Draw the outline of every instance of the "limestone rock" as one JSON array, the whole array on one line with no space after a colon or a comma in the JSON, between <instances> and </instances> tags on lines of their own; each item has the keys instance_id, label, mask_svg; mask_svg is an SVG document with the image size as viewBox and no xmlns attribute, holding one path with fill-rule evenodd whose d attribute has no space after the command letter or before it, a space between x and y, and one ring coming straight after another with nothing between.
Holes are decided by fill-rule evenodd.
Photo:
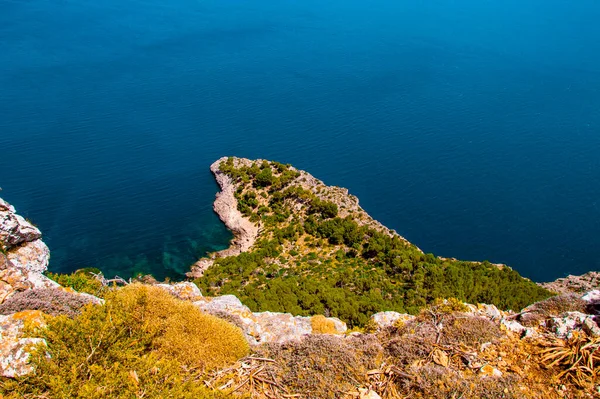
<instances>
[{"instance_id":1,"label":"limestone rock","mask_svg":"<svg viewBox=\"0 0 600 399\"><path fill-rule=\"evenodd\" d=\"M8 257L0 253L0 303L2 303L11 296L18 292L35 288L50 288L57 287L60 285L38 272L28 270L22 267L17 267L10 261Z\"/></svg>"},{"instance_id":2,"label":"limestone rock","mask_svg":"<svg viewBox=\"0 0 600 399\"><path fill-rule=\"evenodd\" d=\"M600 290L593 290L584 294L581 298L583 300L589 303L593 303L600 302Z\"/></svg>"},{"instance_id":3,"label":"limestone rock","mask_svg":"<svg viewBox=\"0 0 600 399\"><path fill-rule=\"evenodd\" d=\"M8 259L18 268L22 268L35 273L40 274L47 270L48 262L49 264L50 253L48 248L44 242L40 239L26 243L9 251L7 255Z\"/></svg>"},{"instance_id":4,"label":"limestone rock","mask_svg":"<svg viewBox=\"0 0 600 399\"><path fill-rule=\"evenodd\" d=\"M510 331L522 337L522 338L526 337L530 337L535 335L535 331L533 328L529 328L524 326L518 322L514 320L504 318L500 320L500 328L506 331Z\"/></svg>"},{"instance_id":5,"label":"limestone rock","mask_svg":"<svg viewBox=\"0 0 600 399\"><path fill-rule=\"evenodd\" d=\"M503 316L503 312L502 312L494 305L482 304L478 304L477 307L477 313L478 313L489 318L493 320L497 320L502 318Z\"/></svg>"},{"instance_id":6,"label":"limestone rock","mask_svg":"<svg viewBox=\"0 0 600 399\"><path fill-rule=\"evenodd\" d=\"M194 283L190 282L181 282L174 284L156 284L156 286L161 288L167 291L177 298L183 300L196 301L202 298L202 294L200 290Z\"/></svg>"},{"instance_id":7,"label":"limestone rock","mask_svg":"<svg viewBox=\"0 0 600 399\"><path fill-rule=\"evenodd\" d=\"M21 335L26 322L42 325L44 323L42 313L38 311L26 311L6 316L0 316L0 373L2 376L12 378L25 375L31 372L32 368L28 363L31 348L40 343L45 343L44 339L36 338L22 338Z\"/></svg>"},{"instance_id":8,"label":"limestone rock","mask_svg":"<svg viewBox=\"0 0 600 399\"><path fill-rule=\"evenodd\" d=\"M41 233L37 228L15 213L15 208L0 198L0 246L6 254L0 252L0 304L16 292L34 288L47 288L58 287L58 284L49 279L42 274L47 268L50 256L49 250L45 243L40 239Z\"/></svg>"},{"instance_id":9,"label":"limestone rock","mask_svg":"<svg viewBox=\"0 0 600 399\"><path fill-rule=\"evenodd\" d=\"M21 216L16 214L14 207L13 207L0 198L0 244L6 251L23 243L35 241L41 237L41 232L37 228L27 221Z\"/></svg>"},{"instance_id":10,"label":"limestone rock","mask_svg":"<svg viewBox=\"0 0 600 399\"><path fill-rule=\"evenodd\" d=\"M600 328L594 319L594 316L578 312L567 312L561 316L549 319L547 325L555 335L561 338L568 338L572 336L573 331L583 330L593 336L600 336Z\"/></svg>"},{"instance_id":11,"label":"limestone rock","mask_svg":"<svg viewBox=\"0 0 600 399\"><path fill-rule=\"evenodd\" d=\"M384 328L393 326L397 321L404 322L408 322L416 317L408 314L402 314L398 312L392 311L384 311L386 312L381 312L371 315L371 321L376 324L378 328Z\"/></svg>"},{"instance_id":12,"label":"limestone rock","mask_svg":"<svg viewBox=\"0 0 600 399\"><path fill-rule=\"evenodd\" d=\"M205 312L227 319L240 327L251 344L270 343L281 343L299 339L304 336L312 333L312 323L310 317L294 316L288 313L266 312L253 312L232 294L213 298L204 298L193 303ZM347 325L337 318L327 318L327 320L332 321L337 333L343 333L347 331Z\"/></svg>"}]
</instances>

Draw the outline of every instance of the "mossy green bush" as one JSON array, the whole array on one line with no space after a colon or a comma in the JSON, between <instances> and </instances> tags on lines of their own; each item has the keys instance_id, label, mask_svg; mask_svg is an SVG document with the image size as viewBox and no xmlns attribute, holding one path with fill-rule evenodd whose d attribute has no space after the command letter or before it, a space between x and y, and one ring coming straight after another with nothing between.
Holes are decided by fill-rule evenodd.
<instances>
[{"instance_id":1,"label":"mossy green bush","mask_svg":"<svg viewBox=\"0 0 600 399\"><path fill-rule=\"evenodd\" d=\"M15 397L80 398L221 398L225 396L206 389L201 380L204 373L231 363L249 353L248 345L239 329L223 320L203 313L190 303L178 300L159 288L134 284L106 293L104 305L88 305L78 317L70 318L65 316L49 317L45 328L34 331L30 334L46 339L47 346L39 347L32 357L35 373L14 381L4 381L0 393L21 395Z\"/></svg>"}]
</instances>

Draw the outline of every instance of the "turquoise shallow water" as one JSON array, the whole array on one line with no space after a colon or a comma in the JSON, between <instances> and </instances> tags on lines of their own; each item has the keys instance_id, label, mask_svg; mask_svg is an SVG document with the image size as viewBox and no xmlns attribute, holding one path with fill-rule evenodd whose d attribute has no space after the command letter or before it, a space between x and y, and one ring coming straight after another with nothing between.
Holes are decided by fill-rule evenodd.
<instances>
[{"instance_id":1,"label":"turquoise shallow water","mask_svg":"<svg viewBox=\"0 0 600 399\"><path fill-rule=\"evenodd\" d=\"M42 228L53 253L51 269L62 272L95 265L111 275L150 271L159 277L178 277L203 253L225 247L230 236L210 209L217 188L207 166L222 155L275 159L305 169L328 183L348 187L369 213L425 250L440 255L507 263L537 281L600 268L600 7L595 0L568 1L408 0L345 1L119 0L92 1L0 0L0 181L1 195Z\"/></svg>"}]
</instances>

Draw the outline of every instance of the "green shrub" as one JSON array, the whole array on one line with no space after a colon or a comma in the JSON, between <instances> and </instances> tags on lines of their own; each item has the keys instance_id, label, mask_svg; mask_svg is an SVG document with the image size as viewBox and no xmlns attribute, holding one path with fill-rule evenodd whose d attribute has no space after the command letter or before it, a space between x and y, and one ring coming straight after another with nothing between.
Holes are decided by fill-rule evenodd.
<instances>
[{"instance_id":1,"label":"green shrub","mask_svg":"<svg viewBox=\"0 0 600 399\"><path fill-rule=\"evenodd\" d=\"M65 316L49 317L46 328L35 331L35 335L45 339L48 347L40 347L32 357L35 373L17 380L13 383L5 381L0 389L0 393L18 392L21 397L78 398L220 398L225 396L209 391L202 385L201 378L203 373L230 363L247 354L248 345L239 329L221 319L202 313L190 303L178 300L159 288L136 284L106 293L104 305L86 307L79 316L72 319Z\"/></svg>"},{"instance_id":2,"label":"green shrub","mask_svg":"<svg viewBox=\"0 0 600 399\"><path fill-rule=\"evenodd\" d=\"M98 296L102 296L105 289L102 283L95 275L101 275L101 270L94 268L83 268L85 269L80 269L70 274L63 274L48 272L46 276L55 281L64 287L69 287L79 292L83 292Z\"/></svg>"}]
</instances>

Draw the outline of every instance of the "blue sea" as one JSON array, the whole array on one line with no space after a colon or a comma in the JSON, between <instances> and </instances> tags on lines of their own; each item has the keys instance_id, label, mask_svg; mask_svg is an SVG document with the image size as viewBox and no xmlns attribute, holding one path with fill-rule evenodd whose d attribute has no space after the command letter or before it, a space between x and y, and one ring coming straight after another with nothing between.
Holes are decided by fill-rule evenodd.
<instances>
[{"instance_id":1,"label":"blue sea","mask_svg":"<svg viewBox=\"0 0 600 399\"><path fill-rule=\"evenodd\" d=\"M331 185L346 186L371 215L426 251L442 256L507 263L526 276L540 282L600 268L600 2L593 0L370 0L253 0L0 0L0 181L0 195L41 228L52 251L51 270L65 272L84 267L100 267L106 274L127 277L139 272L180 279L190 264L207 252L225 248L231 236L211 210L217 187L208 167L217 158L228 155L276 160L303 168Z\"/></svg>"}]
</instances>

